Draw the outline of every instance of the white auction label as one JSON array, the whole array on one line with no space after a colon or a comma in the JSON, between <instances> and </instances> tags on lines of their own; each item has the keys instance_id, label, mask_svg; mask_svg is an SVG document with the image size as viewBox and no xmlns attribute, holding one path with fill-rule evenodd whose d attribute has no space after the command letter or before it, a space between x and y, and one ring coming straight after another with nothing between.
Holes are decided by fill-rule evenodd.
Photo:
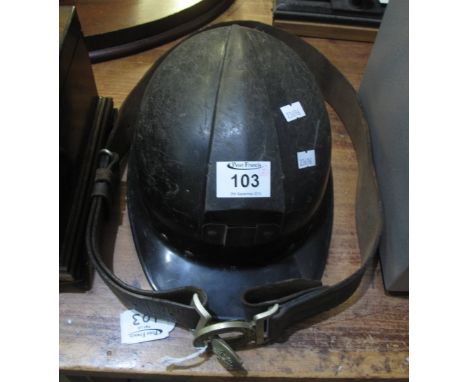
<instances>
[{"instance_id":1,"label":"white auction label","mask_svg":"<svg viewBox=\"0 0 468 382\"><path fill-rule=\"evenodd\" d=\"M128 310L120 314L121 339L121 343L126 344L131 344L162 339L168 337L170 332L174 329L175 323L158 319L154 317L145 315L134 310Z\"/></svg>"},{"instance_id":2,"label":"white auction label","mask_svg":"<svg viewBox=\"0 0 468 382\"><path fill-rule=\"evenodd\" d=\"M231 161L229 162L216 162L216 196L219 198L243 198L266 197L270 197L271 181L270 172L271 162L267 161Z\"/></svg>"},{"instance_id":3,"label":"white auction label","mask_svg":"<svg viewBox=\"0 0 468 382\"><path fill-rule=\"evenodd\" d=\"M304 111L300 102L295 102L289 105L286 105L280 108L287 122L290 122L299 118L301 118L305 116L306 115Z\"/></svg>"},{"instance_id":4,"label":"white auction label","mask_svg":"<svg viewBox=\"0 0 468 382\"><path fill-rule=\"evenodd\" d=\"M297 152L297 154L298 168L301 169L309 167L313 167L316 165L316 161L315 150L306 150L308 151Z\"/></svg>"}]
</instances>

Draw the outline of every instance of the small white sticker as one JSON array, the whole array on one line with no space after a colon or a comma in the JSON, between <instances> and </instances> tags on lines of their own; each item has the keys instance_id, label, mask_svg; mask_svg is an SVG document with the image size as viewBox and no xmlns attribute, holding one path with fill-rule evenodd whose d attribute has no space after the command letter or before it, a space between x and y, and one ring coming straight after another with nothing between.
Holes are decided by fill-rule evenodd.
<instances>
[{"instance_id":1,"label":"small white sticker","mask_svg":"<svg viewBox=\"0 0 468 382\"><path fill-rule=\"evenodd\" d=\"M270 197L271 180L270 179L270 161L232 161L230 162L216 162L216 196L219 198L242 198L265 197Z\"/></svg>"},{"instance_id":2,"label":"small white sticker","mask_svg":"<svg viewBox=\"0 0 468 382\"><path fill-rule=\"evenodd\" d=\"M301 169L309 167L314 167L316 164L315 150L306 150L308 151L297 152L297 154L298 168Z\"/></svg>"},{"instance_id":3,"label":"small white sticker","mask_svg":"<svg viewBox=\"0 0 468 382\"><path fill-rule=\"evenodd\" d=\"M120 314L121 339L121 343L126 344L131 344L167 338L169 334L175 327L175 323L158 319L150 316L144 315L134 310L128 310Z\"/></svg>"},{"instance_id":4,"label":"small white sticker","mask_svg":"<svg viewBox=\"0 0 468 382\"><path fill-rule=\"evenodd\" d=\"M280 108L287 122L290 122L299 118L301 118L305 116L306 115L304 111L300 102L295 102L290 105L286 105Z\"/></svg>"}]
</instances>

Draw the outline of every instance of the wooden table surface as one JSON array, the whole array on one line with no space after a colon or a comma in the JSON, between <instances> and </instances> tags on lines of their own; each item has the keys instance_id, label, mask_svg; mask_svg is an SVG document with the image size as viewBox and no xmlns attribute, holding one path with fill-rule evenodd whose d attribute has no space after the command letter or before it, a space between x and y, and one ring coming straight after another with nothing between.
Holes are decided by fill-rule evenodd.
<instances>
[{"instance_id":1,"label":"wooden table surface","mask_svg":"<svg viewBox=\"0 0 468 382\"><path fill-rule=\"evenodd\" d=\"M131 27L145 23L168 16L190 7L200 2L202 0L164 1L158 1L156 5L154 0L74 0L82 24L82 28L85 36L94 35ZM123 13L126 17L121 17Z\"/></svg>"},{"instance_id":2,"label":"wooden table surface","mask_svg":"<svg viewBox=\"0 0 468 382\"><path fill-rule=\"evenodd\" d=\"M359 290L343 305L292 327L285 334L285 341L254 349L239 351L250 379L306 380L377 379L408 379L408 298L385 295L378 262L367 274ZM126 309L96 275L93 287L88 293L60 294L60 369L63 374L76 375L113 376L167 380L224 380L237 376L224 370L214 357L201 359L193 367L168 370L157 361L164 356L183 357L193 352L191 333L178 327L164 340L128 345L120 343L119 314ZM323 280L324 284L338 282L359 267L359 255L354 222L354 205L356 178L356 162L351 143L343 126L334 113L329 109L333 135L333 147L332 162L335 192L334 224L329 258ZM93 65L99 94L113 98L117 108L153 62L172 46L175 42L133 56ZM359 85L373 44L308 38L308 42L325 54L347 77L355 87ZM114 270L122 279L136 286L148 287L137 258L131 237L124 196L121 200L122 211L114 251ZM271 24L272 0L238 0L214 22L244 19L255 20Z\"/></svg>"}]
</instances>

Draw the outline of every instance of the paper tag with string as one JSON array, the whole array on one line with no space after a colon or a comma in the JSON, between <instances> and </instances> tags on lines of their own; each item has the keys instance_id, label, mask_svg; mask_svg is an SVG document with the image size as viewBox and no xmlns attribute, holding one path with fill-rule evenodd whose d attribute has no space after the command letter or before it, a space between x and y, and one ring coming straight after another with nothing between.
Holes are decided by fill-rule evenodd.
<instances>
[{"instance_id":1,"label":"paper tag with string","mask_svg":"<svg viewBox=\"0 0 468 382\"><path fill-rule=\"evenodd\" d=\"M126 344L131 344L150 341L163 339L168 337L170 332L174 329L176 323L172 322L166 321L140 313L134 310L128 310L120 314L121 339L121 343Z\"/></svg>"}]
</instances>

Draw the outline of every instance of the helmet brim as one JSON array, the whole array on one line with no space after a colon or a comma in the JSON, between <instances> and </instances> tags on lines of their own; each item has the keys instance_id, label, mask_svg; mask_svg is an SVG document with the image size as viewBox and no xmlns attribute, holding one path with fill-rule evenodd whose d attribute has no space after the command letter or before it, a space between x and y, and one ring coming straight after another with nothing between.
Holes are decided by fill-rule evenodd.
<instances>
[{"instance_id":1,"label":"helmet brim","mask_svg":"<svg viewBox=\"0 0 468 382\"><path fill-rule=\"evenodd\" d=\"M242 265L223 264L222 262L211 262L199 257L195 257L188 252L174 248L155 228L138 193L135 177L128 175L127 199L129 216L134 242L142 267L151 287L157 290L163 290L188 286L193 286L203 289L208 295L208 308L215 317L222 320L249 319L242 303L242 297L247 290L267 284L292 279L301 279L320 280L326 264L333 222L333 191L332 174L330 173L327 189L315 217L317 222L300 243L288 249L284 256L276 257L269 263Z\"/></svg>"}]
</instances>

